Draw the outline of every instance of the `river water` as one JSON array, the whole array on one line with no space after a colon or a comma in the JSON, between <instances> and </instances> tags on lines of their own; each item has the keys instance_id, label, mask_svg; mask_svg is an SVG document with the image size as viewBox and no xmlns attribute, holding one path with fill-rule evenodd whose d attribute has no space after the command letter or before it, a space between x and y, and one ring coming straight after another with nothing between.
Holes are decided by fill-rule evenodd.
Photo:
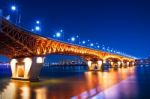
<instances>
[{"instance_id":1,"label":"river water","mask_svg":"<svg viewBox=\"0 0 150 99\"><path fill-rule=\"evenodd\" d=\"M95 71L77 72L49 72L41 73L40 76L40 80L41 81L37 82L19 81L10 79L10 74L4 73L0 74L0 99L150 99L150 66L148 65L142 65L144 66L139 66L124 68L118 68L118 70L111 69L108 71L101 71L93 72Z\"/></svg>"}]
</instances>

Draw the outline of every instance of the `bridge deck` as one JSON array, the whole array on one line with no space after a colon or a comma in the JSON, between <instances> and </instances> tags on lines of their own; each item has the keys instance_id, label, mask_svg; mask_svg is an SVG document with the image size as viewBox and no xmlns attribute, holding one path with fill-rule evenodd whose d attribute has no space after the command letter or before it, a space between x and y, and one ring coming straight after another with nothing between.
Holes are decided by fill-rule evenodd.
<instances>
[{"instance_id":1,"label":"bridge deck","mask_svg":"<svg viewBox=\"0 0 150 99\"><path fill-rule=\"evenodd\" d=\"M81 46L71 44L62 42L55 40L46 38L39 35L37 35L26 30L17 26L6 20L2 18L0 24L1 28L0 29L0 54L6 56L10 58L17 57L35 56L40 55L44 55L56 53L58 54L62 54L77 55L83 57L87 59L93 58L98 59L103 59L104 57L123 58L133 60L133 58L131 58L124 56L110 53L92 49Z\"/></svg>"}]
</instances>

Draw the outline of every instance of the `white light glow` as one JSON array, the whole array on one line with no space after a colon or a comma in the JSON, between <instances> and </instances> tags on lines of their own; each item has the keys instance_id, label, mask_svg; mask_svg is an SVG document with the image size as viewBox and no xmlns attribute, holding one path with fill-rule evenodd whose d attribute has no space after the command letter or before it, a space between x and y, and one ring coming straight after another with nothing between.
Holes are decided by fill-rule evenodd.
<instances>
[{"instance_id":1,"label":"white light glow","mask_svg":"<svg viewBox=\"0 0 150 99\"><path fill-rule=\"evenodd\" d=\"M36 31L40 31L40 27L38 26L36 26L35 29Z\"/></svg>"},{"instance_id":2,"label":"white light glow","mask_svg":"<svg viewBox=\"0 0 150 99\"><path fill-rule=\"evenodd\" d=\"M60 31L61 32L63 32L62 28Z\"/></svg>"},{"instance_id":3,"label":"white light glow","mask_svg":"<svg viewBox=\"0 0 150 99\"><path fill-rule=\"evenodd\" d=\"M34 30L35 29L31 29L32 33Z\"/></svg>"},{"instance_id":4,"label":"white light glow","mask_svg":"<svg viewBox=\"0 0 150 99\"><path fill-rule=\"evenodd\" d=\"M102 65L102 61L99 60L98 63L99 67L100 66Z\"/></svg>"},{"instance_id":5,"label":"white light glow","mask_svg":"<svg viewBox=\"0 0 150 99\"><path fill-rule=\"evenodd\" d=\"M61 37L61 33L59 32L57 32L56 35L56 37Z\"/></svg>"},{"instance_id":6,"label":"white light glow","mask_svg":"<svg viewBox=\"0 0 150 99\"><path fill-rule=\"evenodd\" d=\"M83 44L85 44L85 41L82 41Z\"/></svg>"},{"instance_id":7,"label":"white light glow","mask_svg":"<svg viewBox=\"0 0 150 99\"><path fill-rule=\"evenodd\" d=\"M133 67L135 64L133 61L132 63Z\"/></svg>"},{"instance_id":8,"label":"white light glow","mask_svg":"<svg viewBox=\"0 0 150 99\"><path fill-rule=\"evenodd\" d=\"M90 46L94 46L93 42L92 44L91 42Z\"/></svg>"},{"instance_id":9,"label":"white light glow","mask_svg":"<svg viewBox=\"0 0 150 99\"><path fill-rule=\"evenodd\" d=\"M75 37L73 37L72 36L71 41L75 41Z\"/></svg>"},{"instance_id":10,"label":"white light glow","mask_svg":"<svg viewBox=\"0 0 150 99\"><path fill-rule=\"evenodd\" d=\"M28 78L28 74L32 64L32 59L30 58L26 58L22 61L25 63L25 72L24 77L27 78Z\"/></svg>"},{"instance_id":11,"label":"white light glow","mask_svg":"<svg viewBox=\"0 0 150 99\"><path fill-rule=\"evenodd\" d=\"M92 61L88 61L88 66L90 67L92 63Z\"/></svg>"},{"instance_id":12,"label":"white light glow","mask_svg":"<svg viewBox=\"0 0 150 99\"><path fill-rule=\"evenodd\" d=\"M12 59L10 63L12 73L12 77L15 77L16 75L15 70L16 72L16 66L17 60L16 59Z\"/></svg>"},{"instance_id":13,"label":"white light glow","mask_svg":"<svg viewBox=\"0 0 150 99\"><path fill-rule=\"evenodd\" d=\"M11 6L11 10L15 11L16 10L16 6L12 5L14 6Z\"/></svg>"},{"instance_id":14,"label":"white light glow","mask_svg":"<svg viewBox=\"0 0 150 99\"><path fill-rule=\"evenodd\" d=\"M120 60L118 63L119 67L121 64Z\"/></svg>"},{"instance_id":15,"label":"white light glow","mask_svg":"<svg viewBox=\"0 0 150 99\"><path fill-rule=\"evenodd\" d=\"M106 63L106 60L104 58L103 63Z\"/></svg>"},{"instance_id":16,"label":"white light glow","mask_svg":"<svg viewBox=\"0 0 150 99\"><path fill-rule=\"evenodd\" d=\"M114 62L110 62L111 66L113 66Z\"/></svg>"},{"instance_id":17,"label":"white light glow","mask_svg":"<svg viewBox=\"0 0 150 99\"><path fill-rule=\"evenodd\" d=\"M46 92L47 94L47 89L44 87L42 88L35 89L36 95L36 99L47 99L47 97L45 96L47 96Z\"/></svg>"},{"instance_id":18,"label":"white light glow","mask_svg":"<svg viewBox=\"0 0 150 99\"><path fill-rule=\"evenodd\" d=\"M121 62L119 61L117 62L119 67L121 66Z\"/></svg>"},{"instance_id":19,"label":"white light glow","mask_svg":"<svg viewBox=\"0 0 150 99\"><path fill-rule=\"evenodd\" d=\"M36 62L39 63L43 63L44 61L43 57L37 57L37 58Z\"/></svg>"},{"instance_id":20,"label":"white light glow","mask_svg":"<svg viewBox=\"0 0 150 99\"><path fill-rule=\"evenodd\" d=\"M36 24L40 24L40 21L38 20L37 19Z\"/></svg>"},{"instance_id":21,"label":"white light glow","mask_svg":"<svg viewBox=\"0 0 150 99\"><path fill-rule=\"evenodd\" d=\"M21 89L21 93L22 99L30 99L30 88L28 86L24 86L19 89Z\"/></svg>"}]
</instances>

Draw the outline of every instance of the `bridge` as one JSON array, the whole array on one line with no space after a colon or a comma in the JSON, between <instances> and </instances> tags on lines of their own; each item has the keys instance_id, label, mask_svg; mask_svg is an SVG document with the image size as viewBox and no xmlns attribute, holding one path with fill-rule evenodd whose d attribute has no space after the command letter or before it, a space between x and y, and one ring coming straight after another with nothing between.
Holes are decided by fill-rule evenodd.
<instances>
[{"instance_id":1,"label":"bridge","mask_svg":"<svg viewBox=\"0 0 150 99\"><path fill-rule=\"evenodd\" d=\"M41 69L44 62L44 56L48 55L49 54L59 54L72 55L79 56L84 59L87 63L89 70L99 70L104 66L107 64L111 64L111 67L118 66L118 67L125 66L130 66L134 65L134 63L135 59L121 55L111 53L93 49L86 47L81 46L67 43L44 37L40 35L35 34L20 27L15 25L3 18L1 18L0 21L0 55L2 55L11 59L10 64L12 73L12 77L13 79L30 80L37 80Z\"/></svg>"}]
</instances>

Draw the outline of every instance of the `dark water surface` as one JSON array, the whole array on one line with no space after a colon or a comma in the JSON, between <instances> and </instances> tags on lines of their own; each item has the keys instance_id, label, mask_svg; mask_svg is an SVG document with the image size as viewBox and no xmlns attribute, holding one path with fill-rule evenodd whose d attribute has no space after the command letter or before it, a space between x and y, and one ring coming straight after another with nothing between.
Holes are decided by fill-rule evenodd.
<instances>
[{"instance_id":1,"label":"dark water surface","mask_svg":"<svg viewBox=\"0 0 150 99\"><path fill-rule=\"evenodd\" d=\"M117 70L110 69L109 71L101 72L102 71L94 72L90 71L86 72L75 73L67 72L52 72L54 73L48 72L43 72L40 76L42 81L38 82L31 82L23 81L11 80L10 78L10 74L1 73L0 76L0 99L150 99L150 66L148 65L143 65L145 66L140 66L124 68L120 68Z\"/></svg>"}]
</instances>

